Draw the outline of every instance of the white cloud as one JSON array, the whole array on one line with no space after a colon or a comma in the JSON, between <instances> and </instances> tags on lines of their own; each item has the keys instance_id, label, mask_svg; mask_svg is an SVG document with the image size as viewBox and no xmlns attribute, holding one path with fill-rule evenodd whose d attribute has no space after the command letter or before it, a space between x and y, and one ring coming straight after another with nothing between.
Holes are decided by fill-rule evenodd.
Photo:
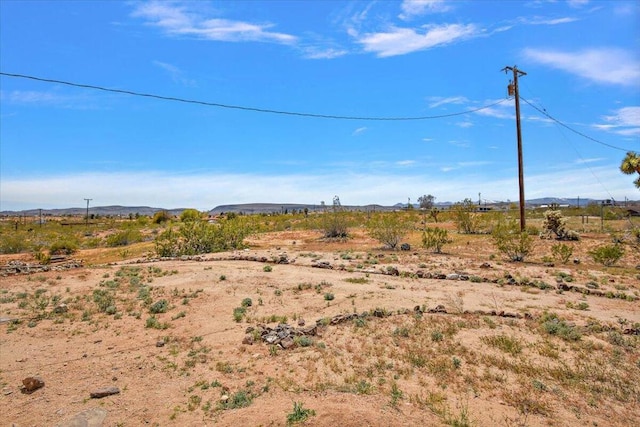
<instances>
[{"instance_id":1,"label":"white cloud","mask_svg":"<svg viewBox=\"0 0 640 427\"><path fill-rule=\"evenodd\" d=\"M434 108L444 105L451 104L461 104L470 102L466 97L462 96L456 96L452 97L430 97L426 99L430 102L429 107Z\"/></svg>"},{"instance_id":2,"label":"white cloud","mask_svg":"<svg viewBox=\"0 0 640 427\"><path fill-rule=\"evenodd\" d=\"M586 50L575 52L566 52L551 50L529 48L524 50L525 57L529 60L579 76L598 83L622 85L628 86L635 85L640 81L640 61L637 55L633 55L625 50L612 48L608 49L603 48Z\"/></svg>"},{"instance_id":3,"label":"white cloud","mask_svg":"<svg viewBox=\"0 0 640 427\"><path fill-rule=\"evenodd\" d=\"M468 121L464 121L456 123L456 126L463 128L468 128L473 126L474 125L472 122Z\"/></svg>"},{"instance_id":4,"label":"white cloud","mask_svg":"<svg viewBox=\"0 0 640 427\"><path fill-rule=\"evenodd\" d=\"M260 24L217 18L210 18L189 10L185 7L173 3L153 1L146 3L135 3L135 9L131 16L146 19L148 23L161 28L170 35L179 36L192 36L208 40L232 42L253 41L291 44L298 40L294 35L270 31L274 24Z\"/></svg>"},{"instance_id":5,"label":"white cloud","mask_svg":"<svg viewBox=\"0 0 640 427\"><path fill-rule=\"evenodd\" d=\"M572 7L581 7L587 5L589 2L589 0L568 0L568 4Z\"/></svg>"},{"instance_id":6,"label":"white cloud","mask_svg":"<svg viewBox=\"0 0 640 427\"><path fill-rule=\"evenodd\" d=\"M574 22L579 20L576 18L571 17L555 18L548 18L537 16L529 18L521 18L520 21L521 23L531 25L556 25Z\"/></svg>"},{"instance_id":7,"label":"white cloud","mask_svg":"<svg viewBox=\"0 0 640 427\"><path fill-rule=\"evenodd\" d=\"M414 16L422 15L428 13L439 13L449 11L452 7L444 0L404 0L401 5L402 14L398 16L402 19L408 19Z\"/></svg>"},{"instance_id":8,"label":"white cloud","mask_svg":"<svg viewBox=\"0 0 640 427\"><path fill-rule=\"evenodd\" d=\"M640 106L622 107L616 111L615 114L602 117L606 124L596 124L592 127L605 131L609 131L624 136L640 136Z\"/></svg>"},{"instance_id":9,"label":"white cloud","mask_svg":"<svg viewBox=\"0 0 640 427\"><path fill-rule=\"evenodd\" d=\"M16 90L12 91L0 91L0 101L10 104L21 105L31 105L39 107L46 106L67 109L92 110L100 108L94 104L93 99L84 93L76 95L70 95L61 93L54 90L45 92L41 91L27 91Z\"/></svg>"},{"instance_id":10,"label":"white cloud","mask_svg":"<svg viewBox=\"0 0 640 427\"><path fill-rule=\"evenodd\" d=\"M363 204L377 203L389 205L423 194L426 188L441 201L459 201L478 193L492 192L491 198L499 200L518 199L517 174L506 171L496 178L477 169L488 162L463 162L458 164L431 167L431 173L422 169L413 175L382 173L378 170L369 174L340 171L329 174L304 175L214 174L174 174L163 172L84 173L26 178L3 177L0 181L0 210L79 207L84 206L84 198L92 198L92 206L124 205L168 208L191 207L208 211L217 205L239 203L318 203L322 200L330 200L336 193L344 204ZM582 197L622 199L639 194L630 179L619 172L617 158L613 164L587 168L587 165L564 164L559 170L547 172L526 171L526 198L551 196L566 197L578 195ZM465 173L443 175L441 173L463 168ZM607 189L602 188L601 182L606 182ZM563 182L562 189L557 186L557 182Z\"/></svg>"},{"instance_id":11,"label":"white cloud","mask_svg":"<svg viewBox=\"0 0 640 427\"><path fill-rule=\"evenodd\" d=\"M195 81L184 77L184 73L177 67L171 64L156 60L152 62L155 65L166 71L170 76L174 82L187 86L195 86Z\"/></svg>"},{"instance_id":12,"label":"white cloud","mask_svg":"<svg viewBox=\"0 0 640 427\"><path fill-rule=\"evenodd\" d=\"M332 48L308 47L303 49L304 56L309 59L332 59L340 57L345 55L349 53L346 49Z\"/></svg>"},{"instance_id":13,"label":"white cloud","mask_svg":"<svg viewBox=\"0 0 640 427\"><path fill-rule=\"evenodd\" d=\"M573 163L578 164L585 164L599 162L606 159L602 158L589 158L587 159L578 159Z\"/></svg>"},{"instance_id":14,"label":"white cloud","mask_svg":"<svg viewBox=\"0 0 640 427\"><path fill-rule=\"evenodd\" d=\"M391 27L387 32L368 33L360 37L357 41L364 46L364 51L376 53L377 57L387 57L406 54L445 45L478 36L479 31L475 25L471 24L464 25L458 24L445 24L443 25L433 25L427 26L420 30L408 28Z\"/></svg>"}]
</instances>

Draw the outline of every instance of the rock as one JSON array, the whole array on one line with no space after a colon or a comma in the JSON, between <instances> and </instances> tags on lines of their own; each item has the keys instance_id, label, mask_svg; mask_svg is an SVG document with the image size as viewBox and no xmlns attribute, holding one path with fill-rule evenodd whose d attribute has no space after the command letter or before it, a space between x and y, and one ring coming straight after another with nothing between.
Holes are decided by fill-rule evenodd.
<instances>
[{"instance_id":1,"label":"rock","mask_svg":"<svg viewBox=\"0 0 640 427\"><path fill-rule=\"evenodd\" d=\"M242 341L242 344L251 345L255 344L254 343L254 338L252 334L246 334Z\"/></svg>"},{"instance_id":2,"label":"rock","mask_svg":"<svg viewBox=\"0 0 640 427\"><path fill-rule=\"evenodd\" d=\"M409 243L402 243L400 249L403 251L410 251L411 249L411 247Z\"/></svg>"},{"instance_id":3,"label":"rock","mask_svg":"<svg viewBox=\"0 0 640 427\"><path fill-rule=\"evenodd\" d=\"M446 280L458 280L460 279L460 275L455 273L451 273L446 275Z\"/></svg>"},{"instance_id":4,"label":"rock","mask_svg":"<svg viewBox=\"0 0 640 427\"><path fill-rule=\"evenodd\" d=\"M442 305L438 305L433 309L429 309L429 313L447 313L446 308Z\"/></svg>"},{"instance_id":5,"label":"rock","mask_svg":"<svg viewBox=\"0 0 640 427\"><path fill-rule=\"evenodd\" d=\"M158 340L155 345L157 346L155 347L163 347L165 344L164 340Z\"/></svg>"},{"instance_id":6,"label":"rock","mask_svg":"<svg viewBox=\"0 0 640 427\"><path fill-rule=\"evenodd\" d=\"M481 268L491 268L491 265L489 263L485 262L481 264L480 267Z\"/></svg>"},{"instance_id":7,"label":"rock","mask_svg":"<svg viewBox=\"0 0 640 427\"><path fill-rule=\"evenodd\" d=\"M92 408L81 412L77 414L71 418L57 425L57 427L102 427L104 422L107 416L107 411L101 408Z\"/></svg>"},{"instance_id":8,"label":"rock","mask_svg":"<svg viewBox=\"0 0 640 427\"><path fill-rule=\"evenodd\" d=\"M22 390L25 393L29 394L41 388L45 385L44 381L39 377L28 377L22 380L23 385Z\"/></svg>"},{"instance_id":9,"label":"rock","mask_svg":"<svg viewBox=\"0 0 640 427\"><path fill-rule=\"evenodd\" d=\"M289 336L288 336L284 338L279 343L282 348L286 350L294 346L295 344L294 339Z\"/></svg>"},{"instance_id":10,"label":"rock","mask_svg":"<svg viewBox=\"0 0 640 427\"><path fill-rule=\"evenodd\" d=\"M225 403L229 400L229 396L225 394L220 397L220 402Z\"/></svg>"},{"instance_id":11,"label":"rock","mask_svg":"<svg viewBox=\"0 0 640 427\"><path fill-rule=\"evenodd\" d=\"M62 314L68 312L68 308L67 304L63 303L62 303L58 305L53 309L53 313L58 314Z\"/></svg>"},{"instance_id":12,"label":"rock","mask_svg":"<svg viewBox=\"0 0 640 427\"><path fill-rule=\"evenodd\" d=\"M301 326L305 326L305 320L303 318L299 318L298 321L298 326L303 327Z\"/></svg>"},{"instance_id":13,"label":"rock","mask_svg":"<svg viewBox=\"0 0 640 427\"><path fill-rule=\"evenodd\" d=\"M111 387L106 387L95 390L94 391L90 393L90 397L96 399L120 393L120 389L117 387L109 386Z\"/></svg>"},{"instance_id":14,"label":"rock","mask_svg":"<svg viewBox=\"0 0 640 427\"><path fill-rule=\"evenodd\" d=\"M386 270L386 274L394 276L399 276L400 273L399 272L398 268L392 266L388 266Z\"/></svg>"}]
</instances>

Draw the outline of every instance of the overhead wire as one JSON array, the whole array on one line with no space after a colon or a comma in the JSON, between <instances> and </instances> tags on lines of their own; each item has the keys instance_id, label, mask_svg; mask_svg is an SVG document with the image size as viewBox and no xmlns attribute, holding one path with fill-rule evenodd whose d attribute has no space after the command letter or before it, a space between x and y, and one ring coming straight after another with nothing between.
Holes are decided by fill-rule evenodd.
<instances>
[{"instance_id":1,"label":"overhead wire","mask_svg":"<svg viewBox=\"0 0 640 427\"><path fill-rule=\"evenodd\" d=\"M452 113L436 115L407 117L379 117L357 116L337 115L310 113L280 110L219 103L146 93L129 90L117 89L109 88L95 85L85 84L21 74L0 72L0 75L8 77L27 79L41 82L52 83L75 87L148 98L214 107L264 113L314 118L344 120L375 121L415 121L446 118L468 114L487 109L506 101L507 97L498 101L478 108Z\"/></svg>"},{"instance_id":2,"label":"overhead wire","mask_svg":"<svg viewBox=\"0 0 640 427\"><path fill-rule=\"evenodd\" d=\"M599 140L585 134L571 127L547 113L546 109L542 109L536 106L531 102L524 98L525 97L520 96L521 101L522 100L537 111L548 118L553 121L557 124L587 139L607 147L618 150L628 152L633 150L612 145Z\"/></svg>"}]
</instances>

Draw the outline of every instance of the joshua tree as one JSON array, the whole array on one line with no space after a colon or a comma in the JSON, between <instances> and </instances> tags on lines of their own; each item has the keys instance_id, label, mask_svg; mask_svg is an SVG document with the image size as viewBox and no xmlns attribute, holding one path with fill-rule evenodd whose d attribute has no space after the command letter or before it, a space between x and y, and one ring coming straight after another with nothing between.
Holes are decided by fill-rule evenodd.
<instances>
[{"instance_id":1,"label":"joshua tree","mask_svg":"<svg viewBox=\"0 0 640 427\"><path fill-rule=\"evenodd\" d=\"M635 173L640 174L640 154L633 152L628 152L622 162L620 166L620 170L625 174L631 175ZM634 182L636 187L640 188L640 175Z\"/></svg>"}]
</instances>

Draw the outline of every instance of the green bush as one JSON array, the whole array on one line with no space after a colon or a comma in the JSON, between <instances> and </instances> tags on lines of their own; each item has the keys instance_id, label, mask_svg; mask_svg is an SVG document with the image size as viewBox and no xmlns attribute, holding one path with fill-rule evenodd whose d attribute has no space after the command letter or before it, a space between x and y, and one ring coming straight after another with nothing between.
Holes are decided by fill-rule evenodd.
<instances>
[{"instance_id":1,"label":"green bush","mask_svg":"<svg viewBox=\"0 0 640 427\"><path fill-rule=\"evenodd\" d=\"M185 209L180 215L180 222L198 221L202 219L202 215L198 210L194 209Z\"/></svg>"},{"instance_id":2,"label":"green bush","mask_svg":"<svg viewBox=\"0 0 640 427\"><path fill-rule=\"evenodd\" d=\"M168 310L169 306L168 300L164 299L160 299L162 300L157 301L150 306L149 308L149 312L153 314L164 313Z\"/></svg>"},{"instance_id":3,"label":"green bush","mask_svg":"<svg viewBox=\"0 0 640 427\"><path fill-rule=\"evenodd\" d=\"M49 253L52 255L69 255L75 253L78 249L78 244L75 240L67 239L60 239L51 244L49 248Z\"/></svg>"},{"instance_id":4,"label":"green bush","mask_svg":"<svg viewBox=\"0 0 640 427\"><path fill-rule=\"evenodd\" d=\"M525 231L521 232L518 224L513 220L509 221L501 221L493 228L492 236L498 250L508 256L511 261L523 261L531 252L533 248L533 238Z\"/></svg>"},{"instance_id":5,"label":"green bush","mask_svg":"<svg viewBox=\"0 0 640 427\"><path fill-rule=\"evenodd\" d=\"M573 248L570 246L563 243L561 244L556 244L551 247L551 251L554 258L564 264L568 263L569 260L573 254Z\"/></svg>"},{"instance_id":6,"label":"green bush","mask_svg":"<svg viewBox=\"0 0 640 427\"><path fill-rule=\"evenodd\" d=\"M476 206L474 202L469 199L465 199L464 201L454 204L450 210L453 215L453 220L459 232L465 234L475 234L480 232L484 223L482 215L476 212Z\"/></svg>"},{"instance_id":7,"label":"green bush","mask_svg":"<svg viewBox=\"0 0 640 427\"><path fill-rule=\"evenodd\" d=\"M15 254L23 252L28 250L28 246L26 233L18 232L13 233L2 233L0 236L0 254Z\"/></svg>"},{"instance_id":8,"label":"green bush","mask_svg":"<svg viewBox=\"0 0 640 427\"><path fill-rule=\"evenodd\" d=\"M171 215L166 211L159 211L154 214L152 221L155 224L160 224L171 220Z\"/></svg>"},{"instance_id":9,"label":"green bush","mask_svg":"<svg viewBox=\"0 0 640 427\"><path fill-rule=\"evenodd\" d=\"M106 245L109 247L113 247L124 246L142 241L142 236L139 230L128 229L109 235L106 239Z\"/></svg>"},{"instance_id":10,"label":"green bush","mask_svg":"<svg viewBox=\"0 0 640 427\"><path fill-rule=\"evenodd\" d=\"M194 255L243 248L244 240L251 230L249 223L243 217L237 217L232 220L226 220L214 225L204 221L189 221L180 224L177 229L169 228L157 236L155 240L155 248L158 255L164 257L171 257L185 255Z\"/></svg>"},{"instance_id":11,"label":"green bush","mask_svg":"<svg viewBox=\"0 0 640 427\"><path fill-rule=\"evenodd\" d=\"M433 228L427 227L424 231L422 237L422 246L428 249L432 249L436 253L441 253L444 245L453 242L448 236L448 231L445 229L435 227Z\"/></svg>"},{"instance_id":12,"label":"green bush","mask_svg":"<svg viewBox=\"0 0 640 427\"><path fill-rule=\"evenodd\" d=\"M605 266L611 266L617 263L621 259L624 254L624 250L621 246L617 244L607 245L599 247L589 251L589 254L595 262L602 264Z\"/></svg>"},{"instance_id":13,"label":"green bush","mask_svg":"<svg viewBox=\"0 0 640 427\"><path fill-rule=\"evenodd\" d=\"M411 222L394 211L393 213L379 213L372 215L367 224L367 229L370 236L391 249L395 249L412 226Z\"/></svg>"}]
</instances>

